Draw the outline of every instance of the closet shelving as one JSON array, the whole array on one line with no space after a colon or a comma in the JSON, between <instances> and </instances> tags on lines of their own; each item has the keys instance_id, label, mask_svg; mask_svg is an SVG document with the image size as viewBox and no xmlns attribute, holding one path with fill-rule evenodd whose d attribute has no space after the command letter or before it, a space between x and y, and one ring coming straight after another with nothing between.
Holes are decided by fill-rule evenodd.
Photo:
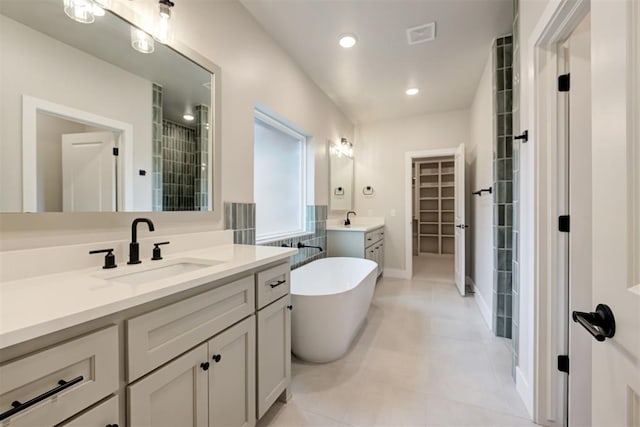
<instances>
[{"instance_id":1,"label":"closet shelving","mask_svg":"<svg viewBox=\"0 0 640 427\"><path fill-rule=\"evenodd\" d=\"M455 234L454 221L454 161L452 157L443 159L428 159L415 162L414 174L415 190L414 196L416 202L414 215L418 220L418 253L452 254L454 250L454 238Z\"/></svg>"}]
</instances>

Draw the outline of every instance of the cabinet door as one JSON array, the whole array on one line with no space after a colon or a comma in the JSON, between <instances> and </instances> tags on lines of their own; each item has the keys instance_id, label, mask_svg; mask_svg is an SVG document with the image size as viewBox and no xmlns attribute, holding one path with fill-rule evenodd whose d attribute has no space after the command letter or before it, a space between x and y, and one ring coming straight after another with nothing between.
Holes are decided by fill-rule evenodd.
<instances>
[{"instance_id":1,"label":"cabinet door","mask_svg":"<svg viewBox=\"0 0 640 427\"><path fill-rule=\"evenodd\" d=\"M365 249L365 258L369 260L376 261L376 255L375 246L371 246Z\"/></svg>"},{"instance_id":2,"label":"cabinet door","mask_svg":"<svg viewBox=\"0 0 640 427\"><path fill-rule=\"evenodd\" d=\"M384 244L381 240L378 245L378 261L377 259L378 265L378 275L382 275L384 268Z\"/></svg>"},{"instance_id":3,"label":"cabinet door","mask_svg":"<svg viewBox=\"0 0 640 427\"><path fill-rule=\"evenodd\" d=\"M255 425L255 326L255 315L247 319L225 331L209 341L209 361L211 365L209 373L209 422L211 427L250 427Z\"/></svg>"},{"instance_id":4,"label":"cabinet door","mask_svg":"<svg viewBox=\"0 0 640 427\"><path fill-rule=\"evenodd\" d=\"M184 427L208 427L208 372L203 368L209 365L201 365L207 362L207 344L202 344L180 357L128 387L128 413L129 425L137 427L149 426Z\"/></svg>"},{"instance_id":5,"label":"cabinet door","mask_svg":"<svg viewBox=\"0 0 640 427\"><path fill-rule=\"evenodd\" d=\"M258 418L261 418L280 395L289 385L291 372L291 352L290 329L291 316L289 307L290 303L290 296L288 295L259 311L257 315L258 355L258 401L257 405L258 413Z\"/></svg>"}]
</instances>

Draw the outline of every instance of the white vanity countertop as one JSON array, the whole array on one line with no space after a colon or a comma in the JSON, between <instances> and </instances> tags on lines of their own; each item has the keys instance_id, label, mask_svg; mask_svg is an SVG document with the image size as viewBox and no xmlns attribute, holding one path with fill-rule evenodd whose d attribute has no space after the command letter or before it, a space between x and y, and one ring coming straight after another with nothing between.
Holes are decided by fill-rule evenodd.
<instances>
[{"instance_id":1,"label":"white vanity countertop","mask_svg":"<svg viewBox=\"0 0 640 427\"><path fill-rule=\"evenodd\" d=\"M166 256L162 261L147 261L134 266L120 264L117 268L108 270L93 268L45 275L0 283L0 349L124 310L142 304L277 261L286 259L297 253L297 249L260 246L226 244ZM129 284L106 279L129 273L154 269L179 262L199 262L216 261L221 263L170 277L133 284Z\"/></svg>"},{"instance_id":2,"label":"white vanity countertop","mask_svg":"<svg viewBox=\"0 0 640 427\"><path fill-rule=\"evenodd\" d=\"M364 217L359 218L355 217L351 217L351 226L343 226L344 218L337 219L333 218L327 221L326 231L342 231L363 232L367 232L384 226L384 218Z\"/></svg>"}]
</instances>

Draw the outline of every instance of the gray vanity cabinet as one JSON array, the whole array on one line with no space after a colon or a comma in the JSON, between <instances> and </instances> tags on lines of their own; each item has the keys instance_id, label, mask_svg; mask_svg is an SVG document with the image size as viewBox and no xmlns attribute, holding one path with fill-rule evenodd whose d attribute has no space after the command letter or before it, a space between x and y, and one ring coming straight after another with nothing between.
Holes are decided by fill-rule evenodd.
<instances>
[{"instance_id":1,"label":"gray vanity cabinet","mask_svg":"<svg viewBox=\"0 0 640 427\"><path fill-rule=\"evenodd\" d=\"M290 296L287 295L258 311L257 318L258 348L258 402L257 406L258 412L258 419L262 417L271 406L286 390L289 385L291 376L291 311Z\"/></svg>"},{"instance_id":2,"label":"gray vanity cabinet","mask_svg":"<svg viewBox=\"0 0 640 427\"><path fill-rule=\"evenodd\" d=\"M255 425L255 395L255 367L256 363L255 356L256 339L255 332L255 315L227 330L208 342L208 359L211 364L209 372L209 426L218 426L249 427Z\"/></svg>"},{"instance_id":3,"label":"gray vanity cabinet","mask_svg":"<svg viewBox=\"0 0 640 427\"><path fill-rule=\"evenodd\" d=\"M208 372L203 369L203 364L207 362L207 344L202 344L128 387L128 418L130 426L150 427L161 426L201 427L208 427Z\"/></svg>"},{"instance_id":4,"label":"gray vanity cabinet","mask_svg":"<svg viewBox=\"0 0 640 427\"><path fill-rule=\"evenodd\" d=\"M255 425L255 316L251 316L147 376L130 386L128 392L129 402L129 418L131 426L199 426L249 427Z\"/></svg>"},{"instance_id":5,"label":"gray vanity cabinet","mask_svg":"<svg viewBox=\"0 0 640 427\"><path fill-rule=\"evenodd\" d=\"M377 273L379 277L383 273L384 265L384 227L380 227L369 231L363 231L350 229L332 230L327 230L327 235L328 257L353 257L370 259L378 264Z\"/></svg>"}]
</instances>

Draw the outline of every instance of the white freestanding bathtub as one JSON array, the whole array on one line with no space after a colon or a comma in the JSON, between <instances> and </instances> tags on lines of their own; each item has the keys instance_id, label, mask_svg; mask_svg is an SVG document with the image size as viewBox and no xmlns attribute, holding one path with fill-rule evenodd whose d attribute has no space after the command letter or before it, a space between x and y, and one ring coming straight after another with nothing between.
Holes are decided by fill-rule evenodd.
<instances>
[{"instance_id":1,"label":"white freestanding bathtub","mask_svg":"<svg viewBox=\"0 0 640 427\"><path fill-rule=\"evenodd\" d=\"M291 329L292 339L292 352L302 360L319 363L329 362L340 358L344 355L363 324L373 297L377 275L377 264L369 260L357 258L331 257L314 261L291 272L291 291L293 308Z\"/></svg>"}]
</instances>

